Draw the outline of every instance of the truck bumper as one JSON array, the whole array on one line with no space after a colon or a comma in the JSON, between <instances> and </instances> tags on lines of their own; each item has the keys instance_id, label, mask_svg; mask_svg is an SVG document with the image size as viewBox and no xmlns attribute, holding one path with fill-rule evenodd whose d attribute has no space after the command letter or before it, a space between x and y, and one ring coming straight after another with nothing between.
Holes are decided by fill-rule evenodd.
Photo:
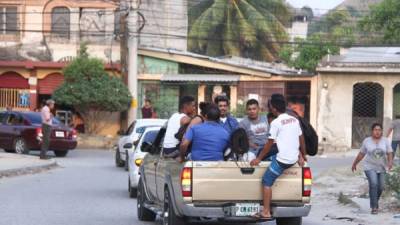
<instances>
[{"instance_id":1,"label":"truck bumper","mask_svg":"<svg viewBox=\"0 0 400 225\"><path fill-rule=\"evenodd\" d=\"M247 221L254 221L254 218L248 217L239 217L237 218L227 217L224 212L223 207L217 207L197 206L193 204L185 204L182 209L181 216L192 217L199 217L212 218L225 219L229 220L231 219ZM271 206L272 213L274 218L291 217L301 217L308 216L311 209L311 204L303 204L305 205L293 206Z\"/></svg>"}]
</instances>

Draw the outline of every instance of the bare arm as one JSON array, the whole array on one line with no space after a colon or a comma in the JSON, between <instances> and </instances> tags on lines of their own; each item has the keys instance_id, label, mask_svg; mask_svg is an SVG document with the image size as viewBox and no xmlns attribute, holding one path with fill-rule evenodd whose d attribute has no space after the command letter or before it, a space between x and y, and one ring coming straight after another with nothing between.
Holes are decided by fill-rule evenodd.
<instances>
[{"instance_id":1,"label":"bare arm","mask_svg":"<svg viewBox=\"0 0 400 225\"><path fill-rule=\"evenodd\" d=\"M393 130L393 128L389 128L389 131L388 129L386 137L389 137L391 134Z\"/></svg>"},{"instance_id":2,"label":"bare arm","mask_svg":"<svg viewBox=\"0 0 400 225\"><path fill-rule=\"evenodd\" d=\"M274 143L274 140L273 139L269 139L267 143L265 145L263 149L260 153L258 157L256 159L252 160L250 164L251 166L255 166L259 164L262 160L269 152L271 148Z\"/></svg>"},{"instance_id":3,"label":"bare arm","mask_svg":"<svg viewBox=\"0 0 400 225\"><path fill-rule=\"evenodd\" d=\"M361 152L360 152L355 159L352 166L352 170L353 172L357 170L357 166L360 161L365 157L365 154Z\"/></svg>"},{"instance_id":4,"label":"bare arm","mask_svg":"<svg viewBox=\"0 0 400 225\"><path fill-rule=\"evenodd\" d=\"M181 126L186 124L190 123L191 119L190 117L186 116L185 116L181 118L180 123Z\"/></svg>"},{"instance_id":5,"label":"bare arm","mask_svg":"<svg viewBox=\"0 0 400 225\"><path fill-rule=\"evenodd\" d=\"M391 153L387 153L388 165L388 169L390 172L393 166L393 152L389 152Z\"/></svg>"},{"instance_id":6,"label":"bare arm","mask_svg":"<svg viewBox=\"0 0 400 225\"><path fill-rule=\"evenodd\" d=\"M202 121L200 117L197 116L191 120L187 128L187 130L191 127L197 124L203 123L202 122Z\"/></svg>"},{"instance_id":7,"label":"bare arm","mask_svg":"<svg viewBox=\"0 0 400 225\"><path fill-rule=\"evenodd\" d=\"M305 140L303 135L301 135L300 137L299 135L300 151L301 155L306 162L307 160L306 153Z\"/></svg>"},{"instance_id":8,"label":"bare arm","mask_svg":"<svg viewBox=\"0 0 400 225\"><path fill-rule=\"evenodd\" d=\"M181 143L180 146L180 154L181 162L183 162L185 158L186 154L186 153L191 142L192 141L190 141L185 138L184 138Z\"/></svg>"}]
</instances>

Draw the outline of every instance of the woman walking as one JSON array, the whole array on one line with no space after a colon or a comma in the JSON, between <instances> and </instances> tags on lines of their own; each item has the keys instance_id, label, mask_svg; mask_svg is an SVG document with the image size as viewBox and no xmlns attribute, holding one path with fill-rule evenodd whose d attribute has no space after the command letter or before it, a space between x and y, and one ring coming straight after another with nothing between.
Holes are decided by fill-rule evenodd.
<instances>
[{"instance_id":1,"label":"woman walking","mask_svg":"<svg viewBox=\"0 0 400 225\"><path fill-rule=\"evenodd\" d=\"M383 130L382 125L378 123L374 123L371 128L372 134L363 141L362 146L359 153L355 159L352 166L352 172L356 171L357 165L360 161L364 159L364 171L368 180L369 186L369 194L370 200L371 214L377 214L379 209L379 200L384 188L384 185L386 170L390 171L392 167L393 163L393 151L390 143L387 138L382 136Z\"/></svg>"}]
</instances>

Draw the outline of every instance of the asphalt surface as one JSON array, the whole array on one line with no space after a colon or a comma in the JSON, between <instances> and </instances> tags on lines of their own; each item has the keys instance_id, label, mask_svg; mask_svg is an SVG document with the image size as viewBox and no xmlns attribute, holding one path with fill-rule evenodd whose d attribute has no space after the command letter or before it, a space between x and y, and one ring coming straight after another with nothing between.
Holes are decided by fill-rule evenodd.
<instances>
[{"instance_id":1,"label":"asphalt surface","mask_svg":"<svg viewBox=\"0 0 400 225\"><path fill-rule=\"evenodd\" d=\"M56 158L60 167L53 170L44 172L39 174L0 179L0 225L135 225L154 224L161 225L160 221L153 223L146 223L138 221L136 215L136 199L129 199L127 189L127 174L123 169L114 167L114 152L107 151L85 150L72 151L66 158ZM310 159L310 165L314 167L315 174L332 167L349 165L349 160L337 159L318 159ZM317 225L321 224L306 217L303 224L308 225ZM274 221L262 225L275 225Z\"/></svg>"}]
</instances>

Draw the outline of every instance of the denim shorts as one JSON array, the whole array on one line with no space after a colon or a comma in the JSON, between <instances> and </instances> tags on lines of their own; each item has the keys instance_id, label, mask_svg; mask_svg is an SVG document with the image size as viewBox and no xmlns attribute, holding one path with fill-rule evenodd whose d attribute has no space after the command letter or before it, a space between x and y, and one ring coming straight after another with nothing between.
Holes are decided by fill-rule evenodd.
<instances>
[{"instance_id":1,"label":"denim shorts","mask_svg":"<svg viewBox=\"0 0 400 225\"><path fill-rule=\"evenodd\" d=\"M285 170L293 166L295 164L286 164L282 163L277 160L276 155L272 156L271 164L270 165L266 171L263 176L262 181L264 187L272 187L275 181L279 176L283 174L284 170Z\"/></svg>"}]
</instances>

